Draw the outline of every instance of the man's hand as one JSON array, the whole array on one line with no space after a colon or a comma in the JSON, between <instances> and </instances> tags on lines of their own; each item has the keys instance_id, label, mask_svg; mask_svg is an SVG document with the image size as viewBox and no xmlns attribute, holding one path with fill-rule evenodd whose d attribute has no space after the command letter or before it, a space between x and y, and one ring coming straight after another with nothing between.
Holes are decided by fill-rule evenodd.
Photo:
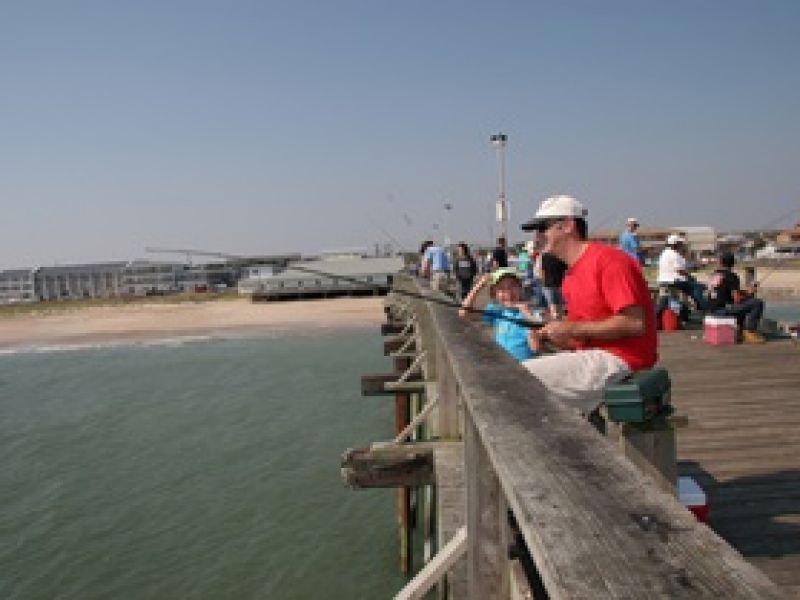
<instances>
[{"instance_id":1,"label":"man's hand","mask_svg":"<svg viewBox=\"0 0 800 600\"><path fill-rule=\"evenodd\" d=\"M562 348L572 348L575 344L577 323L564 320L552 320L545 324L543 328L537 334L542 338L550 341L555 345Z\"/></svg>"},{"instance_id":2,"label":"man's hand","mask_svg":"<svg viewBox=\"0 0 800 600\"><path fill-rule=\"evenodd\" d=\"M541 330L541 335L550 340L556 345L566 348L574 348L577 342L589 339L600 339L605 340L636 336L644 334L646 330L644 314L644 309L640 306L631 306L623 309L618 313L600 321L574 321L556 320L548 322Z\"/></svg>"}]
</instances>

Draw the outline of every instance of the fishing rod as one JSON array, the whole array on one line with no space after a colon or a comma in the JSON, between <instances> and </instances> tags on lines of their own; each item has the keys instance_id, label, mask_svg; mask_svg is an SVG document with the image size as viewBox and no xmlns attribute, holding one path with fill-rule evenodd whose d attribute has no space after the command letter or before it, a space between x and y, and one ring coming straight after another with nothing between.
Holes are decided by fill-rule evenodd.
<instances>
[{"instance_id":1,"label":"fishing rod","mask_svg":"<svg viewBox=\"0 0 800 600\"><path fill-rule=\"evenodd\" d=\"M542 327L544 323L533 322L523 318L501 315L494 312L472 307L466 307L459 303L439 298L399 289L392 288L393 293L411 298L423 300L451 308L456 308L473 314L482 315L490 314L496 318L517 324L522 327L529 329L537 329ZM351 277L333 274L319 270L293 264L287 267L287 268L307 273L366 286L379 291L385 287L374 283Z\"/></svg>"}]
</instances>

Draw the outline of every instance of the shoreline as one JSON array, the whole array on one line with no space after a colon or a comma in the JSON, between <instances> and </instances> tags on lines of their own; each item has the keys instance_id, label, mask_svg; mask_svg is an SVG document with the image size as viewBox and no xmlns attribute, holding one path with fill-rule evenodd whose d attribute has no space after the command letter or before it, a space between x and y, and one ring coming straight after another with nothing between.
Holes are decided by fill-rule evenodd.
<instances>
[{"instance_id":1,"label":"shoreline","mask_svg":"<svg viewBox=\"0 0 800 600\"><path fill-rule=\"evenodd\" d=\"M227 300L223 302L142 304L126 306L85 307L62 312L46 314L37 313L0 317L0 352L35 348L130 344L198 338L207 339L263 336L272 333L302 330L345 328L356 328L379 325L383 320L383 297L364 297L258 303L252 303L247 299Z\"/></svg>"}]
</instances>

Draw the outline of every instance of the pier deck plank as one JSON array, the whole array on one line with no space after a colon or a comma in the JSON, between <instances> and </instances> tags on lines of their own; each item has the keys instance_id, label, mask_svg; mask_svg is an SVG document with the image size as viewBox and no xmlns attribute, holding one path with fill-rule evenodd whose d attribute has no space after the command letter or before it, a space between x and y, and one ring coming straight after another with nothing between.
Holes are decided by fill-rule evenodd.
<instances>
[{"instance_id":1,"label":"pier deck plank","mask_svg":"<svg viewBox=\"0 0 800 600\"><path fill-rule=\"evenodd\" d=\"M703 343L701 332L691 330L660 335L660 363L669 370L673 383L673 402L680 413L688 415L690 427L680 430L678 437L679 474L693 476L707 493L711 507L710 526L751 562L763 571L791 597L800 597L800 389L800 345L789 340L773 340L763 345L711 346Z\"/></svg>"}]
</instances>

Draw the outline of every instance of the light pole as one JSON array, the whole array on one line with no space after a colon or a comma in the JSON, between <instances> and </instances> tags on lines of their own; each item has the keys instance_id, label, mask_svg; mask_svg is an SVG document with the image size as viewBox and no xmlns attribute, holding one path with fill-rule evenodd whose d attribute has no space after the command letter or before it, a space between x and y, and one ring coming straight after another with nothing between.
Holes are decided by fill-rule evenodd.
<instances>
[{"instance_id":1,"label":"light pole","mask_svg":"<svg viewBox=\"0 0 800 600\"><path fill-rule=\"evenodd\" d=\"M498 236L505 238L506 234L507 215L505 193L505 148L507 141L507 136L502 133L490 135L490 141L497 151L498 165L498 197L496 207L496 217L498 225Z\"/></svg>"},{"instance_id":2,"label":"light pole","mask_svg":"<svg viewBox=\"0 0 800 600\"><path fill-rule=\"evenodd\" d=\"M449 246L451 242L449 235L450 231L450 226L449 211L452 210L452 204L446 201L443 206L444 210L444 242L446 246Z\"/></svg>"}]
</instances>

